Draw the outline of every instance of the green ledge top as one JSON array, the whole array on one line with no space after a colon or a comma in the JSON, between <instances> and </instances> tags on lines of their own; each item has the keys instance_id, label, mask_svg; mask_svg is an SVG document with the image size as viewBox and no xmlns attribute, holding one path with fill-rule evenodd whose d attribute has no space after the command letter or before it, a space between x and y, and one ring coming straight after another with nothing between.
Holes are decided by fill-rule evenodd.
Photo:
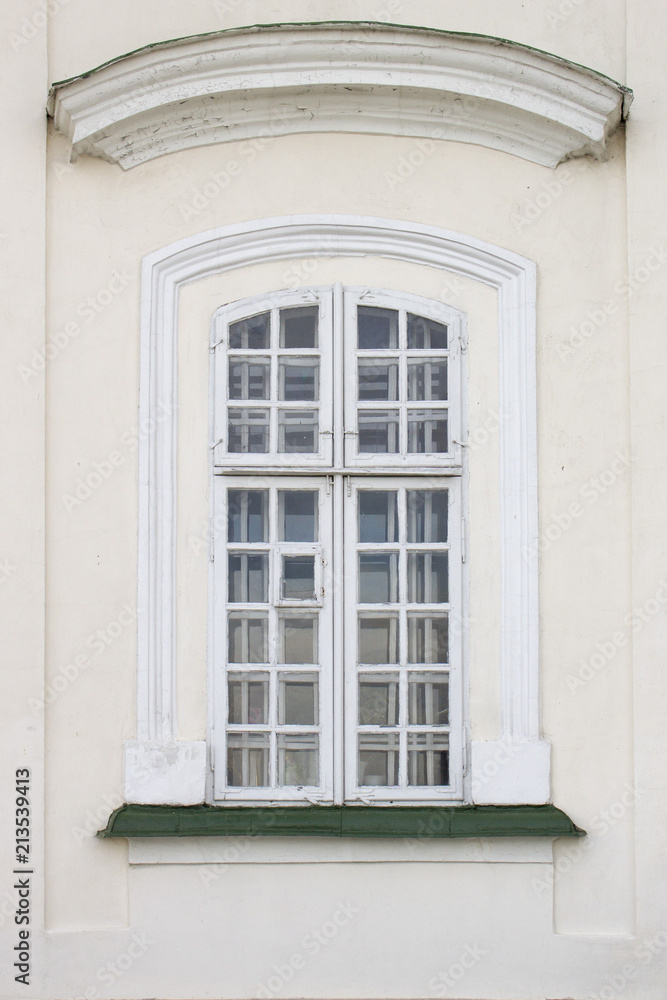
<instances>
[{"instance_id":1,"label":"green ledge top","mask_svg":"<svg viewBox=\"0 0 667 1000\"><path fill-rule=\"evenodd\" d=\"M430 838L568 836L584 836L585 831L577 827L563 811L552 805L392 807L361 806L218 807L203 805L182 807L126 804L112 812L106 827L98 832L99 837L270 836L305 836L373 838Z\"/></svg>"}]
</instances>

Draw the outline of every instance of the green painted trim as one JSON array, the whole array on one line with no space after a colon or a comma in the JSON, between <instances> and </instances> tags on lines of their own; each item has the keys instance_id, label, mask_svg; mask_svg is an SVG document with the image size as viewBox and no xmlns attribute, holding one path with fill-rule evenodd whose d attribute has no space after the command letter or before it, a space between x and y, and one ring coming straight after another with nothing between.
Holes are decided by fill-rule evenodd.
<instances>
[{"instance_id":1,"label":"green painted trim","mask_svg":"<svg viewBox=\"0 0 667 1000\"><path fill-rule=\"evenodd\" d=\"M577 827L564 812L552 805L498 806L446 806L424 807L394 806L390 807L366 806L218 807L203 805L182 807L126 804L112 812L106 827L98 832L98 837L269 836L306 836L372 838L408 838L427 839L481 837L584 836L585 831Z\"/></svg>"}]
</instances>

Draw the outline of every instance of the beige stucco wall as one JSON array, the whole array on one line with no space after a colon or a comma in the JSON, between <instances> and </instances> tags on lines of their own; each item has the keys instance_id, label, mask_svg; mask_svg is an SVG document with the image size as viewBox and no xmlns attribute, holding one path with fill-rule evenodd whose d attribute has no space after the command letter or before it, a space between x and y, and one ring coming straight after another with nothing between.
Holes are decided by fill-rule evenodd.
<instances>
[{"instance_id":1,"label":"beige stucco wall","mask_svg":"<svg viewBox=\"0 0 667 1000\"><path fill-rule=\"evenodd\" d=\"M10 807L15 767L33 768L36 848L44 831L47 854L35 873L34 985L16 988L8 964L1 995L49 997L251 997L297 953L305 963L271 995L321 997L441 996L442 977L470 947L479 957L448 995L482 998L588 997L629 979L613 993L650 1000L661 995L667 935L647 961L637 951L667 928L664 898L664 780L658 740L664 714L664 612L654 610L667 542L662 489L663 343L661 100L660 7L629 2L628 50L623 2L444 5L431 0L288 2L99 3L93 0L57 4L46 29L33 24L36 7L14 0L2 13L12 154L5 162L3 233L6 370L4 452L15 472L5 497L1 554L18 567L2 585L8 598L5 800ZM249 219L304 213L369 215L441 226L521 253L538 265L538 419L540 543L540 641L543 733L553 744L553 800L590 834L584 842L555 844L556 868L518 843L514 860L340 861L324 841L310 863L270 863L241 849L218 865L158 864L129 866L125 841L99 841L91 835L121 798L121 742L135 736L139 277L143 255L198 232ZM415 140L351 135L278 136L253 156L242 142L172 154L127 172L92 158L69 165L67 142L51 131L44 163L43 107L48 84L149 42L241 24L349 18L392 21L501 35L594 67L637 91L627 135L614 137L608 162L573 161L552 170L484 148L443 142L400 184L394 178ZM223 302L294 284L285 265L261 265L186 287L179 309L178 736L205 738L207 564L189 540L201 535L207 516L206 448L208 339L211 316ZM498 731L497 625L498 439L493 433L470 453L471 706L475 737L493 739ZM365 283L443 298L469 316L470 429L484 428L497 408L495 292L432 269L379 260L323 260L307 261L313 283ZM354 911L327 945L315 951L303 939L334 916L342 903ZM226 188L196 209L195 196L233 159L242 167ZM127 952L135 934L146 945L119 976L105 968ZM87 497L76 483L107 462L113 469ZM0 947L4 962L15 942L15 928L4 908ZM44 288L47 336L57 347L41 372ZM11 899L12 844L0 848ZM39 702L44 629L47 705ZM48 745L44 792L40 786L43 731ZM46 523L41 507L46 468ZM45 620L40 586L46 574Z\"/></svg>"}]
</instances>

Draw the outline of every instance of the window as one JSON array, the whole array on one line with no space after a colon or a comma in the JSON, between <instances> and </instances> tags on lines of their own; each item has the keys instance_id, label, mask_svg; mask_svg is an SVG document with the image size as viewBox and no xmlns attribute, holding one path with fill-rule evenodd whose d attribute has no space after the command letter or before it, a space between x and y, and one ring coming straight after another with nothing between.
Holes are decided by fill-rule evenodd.
<instances>
[{"instance_id":1,"label":"window","mask_svg":"<svg viewBox=\"0 0 667 1000\"><path fill-rule=\"evenodd\" d=\"M440 305L413 296L339 287L280 293L222 308L214 325L214 508L212 686L213 718L213 801L220 803L448 801L462 800L463 758L462 652L461 648L463 503L461 447L460 317Z\"/></svg>"}]
</instances>

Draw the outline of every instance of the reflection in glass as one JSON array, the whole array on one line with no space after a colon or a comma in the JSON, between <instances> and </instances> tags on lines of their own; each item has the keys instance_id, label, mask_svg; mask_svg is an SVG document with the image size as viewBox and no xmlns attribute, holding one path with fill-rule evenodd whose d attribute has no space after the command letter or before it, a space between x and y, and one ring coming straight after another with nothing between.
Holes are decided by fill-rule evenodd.
<instances>
[{"instance_id":1,"label":"reflection in glass","mask_svg":"<svg viewBox=\"0 0 667 1000\"><path fill-rule=\"evenodd\" d=\"M315 596L315 579L314 556L308 555L298 555L294 556L282 556L282 598L288 600L313 600Z\"/></svg>"},{"instance_id":2,"label":"reflection in glass","mask_svg":"<svg viewBox=\"0 0 667 1000\"><path fill-rule=\"evenodd\" d=\"M409 733L408 738L408 785L413 786L424 786L447 785L449 781L449 736L445 733Z\"/></svg>"},{"instance_id":3,"label":"reflection in glass","mask_svg":"<svg viewBox=\"0 0 667 1000\"><path fill-rule=\"evenodd\" d=\"M279 413L279 441L278 452L283 453L316 453L318 449L319 422L317 410L289 410L281 409Z\"/></svg>"},{"instance_id":4,"label":"reflection in glass","mask_svg":"<svg viewBox=\"0 0 667 1000\"><path fill-rule=\"evenodd\" d=\"M395 603L398 599L398 553L369 552L359 554L359 603Z\"/></svg>"},{"instance_id":5,"label":"reflection in glass","mask_svg":"<svg viewBox=\"0 0 667 1000\"><path fill-rule=\"evenodd\" d=\"M432 320L407 313L407 335L408 349L416 349L447 350L447 327Z\"/></svg>"},{"instance_id":6,"label":"reflection in glass","mask_svg":"<svg viewBox=\"0 0 667 1000\"><path fill-rule=\"evenodd\" d=\"M409 672L408 680L409 725L423 725L440 726L448 724L448 675L444 673L419 673Z\"/></svg>"},{"instance_id":7,"label":"reflection in glass","mask_svg":"<svg viewBox=\"0 0 667 1000\"><path fill-rule=\"evenodd\" d=\"M438 615L408 615L408 662L412 664L444 664L448 662L448 619L446 614Z\"/></svg>"},{"instance_id":8,"label":"reflection in glass","mask_svg":"<svg viewBox=\"0 0 667 1000\"><path fill-rule=\"evenodd\" d=\"M357 306L358 328L358 349L363 350L375 350L396 349L398 345L398 312L394 310L362 306Z\"/></svg>"},{"instance_id":9,"label":"reflection in glass","mask_svg":"<svg viewBox=\"0 0 667 1000\"><path fill-rule=\"evenodd\" d=\"M269 409L234 408L229 407L228 412L228 453L267 453L269 449Z\"/></svg>"},{"instance_id":10,"label":"reflection in glass","mask_svg":"<svg viewBox=\"0 0 667 1000\"><path fill-rule=\"evenodd\" d=\"M229 399L268 399L270 394L269 380L270 376L270 361L261 361L235 360L229 359Z\"/></svg>"},{"instance_id":11,"label":"reflection in glass","mask_svg":"<svg viewBox=\"0 0 667 1000\"><path fill-rule=\"evenodd\" d=\"M448 603L448 552L409 552L408 557L408 602L413 603L427 603L431 604Z\"/></svg>"},{"instance_id":12,"label":"reflection in glass","mask_svg":"<svg viewBox=\"0 0 667 1000\"><path fill-rule=\"evenodd\" d=\"M290 401L316 401L319 397L319 362L309 359L290 358L281 360L279 366L279 399Z\"/></svg>"},{"instance_id":13,"label":"reflection in glass","mask_svg":"<svg viewBox=\"0 0 667 1000\"><path fill-rule=\"evenodd\" d=\"M394 786L398 784L399 746L399 735L394 733L359 733L358 738L358 753L359 785L374 786Z\"/></svg>"},{"instance_id":14,"label":"reflection in glass","mask_svg":"<svg viewBox=\"0 0 667 1000\"><path fill-rule=\"evenodd\" d=\"M265 787L269 785L269 733L228 733L227 763L227 784L232 787Z\"/></svg>"},{"instance_id":15,"label":"reflection in glass","mask_svg":"<svg viewBox=\"0 0 667 1000\"><path fill-rule=\"evenodd\" d=\"M233 663L265 663L268 659L268 614L246 614L235 612L228 615L228 662Z\"/></svg>"},{"instance_id":16,"label":"reflection in glass","mask_svg":"<svg viewBox=\"0 0 667 1000\"><path fill-rule=\"evenodd\" d=\"M266 312L231 324L229 328L229 349L234 350L259 350L268 348L270 344L270 313Z\"/></svg>"},{"instance_id":17,"label":"reflection in glass","mask_svg":"<svg viewBox=\"0 0 667 1000\"><path fill-rule=\"evenodd\" d=\"M278 785L315 786L319 784L319 752L319 738L317 734L285 734L279 733L277 738L278 752Z\"/></svg>"},{"instance_id":18,"label":"reflection in glass","mask_svg":"<svg viewBox=\"0 0 667 1000\"><path fill-rule=\"evenodd\" d=\"M445 408L435 410L408 410L408 453L444 453L448 452L447 412Z\"/></svg>"},{"instance_id":19,"label":"reflection in glass","mask_svg":"<svg viewBox=\"0 0 667 1000\"><path fill-rule=\"evenodd\" d=\"M269 673L252 672L254 673L229 673L228 678L228 720L230 724L237 724L244 725L253 724L257 725L268 724Z\"/></svg>"},{"instance_id":20,"label":"reflection in glass","mask_svg":"<svg viewBox=\"0 0 667 1000\"><path fill-rule=\"evenodd\" d=\"M268 555L260 553L228 553L228 603L266 603L268 599Z\"/></svg>"},{"instance_id":21,"label":"reflection in glass","mask_svg":"<svg viewBox=\"0 0 667 1000\"><path fill-rule=\"evenodd\" d=\"M398 361L373 361L363 360L358 363L358 398L363 401L374 400L398 400L398 388L399 368Z\"/></svg>"},{"instance_id":22,"label":"reflection in glass","mask_svg":"<svg viewBox=\"0 0 667 1000\"><path fill-rule=\"evenodd\" d=\"M363 543L381 542L394 542L398 540L397 527L397 491L378 491L360 490L357 495L358 499L359 541Z\"/></svg>"},{"instance_id":23,"label":"reflection in glass","mask_svg":"<svg viewBox=\"0 0 667 1000\"><path fill-rule=\"evenodd\" d=\"M420 362L408 362L408 400L447 401L447 364L446 359L436 361Z\"/></svg>"},{"instance_id":24,"label":"reflection in glass","mask_svg":"<svg viewBox=\"0 0 667 1000\"><path fill-rule=\"evenodd\" d=\"M448 503L448 490L427 491L417 490L408 490L406 494L407 506L407 538L409 543L447 543Z\"/></svg>"},{"instance_id":25,"label":"reflection in glass","mask_svg":"<svg viewBox=\"0 0 667 1000\"><path fill-rule=\"evenodd\" d=\"M394 726L398 724L398 674L359 674L359 725Z\"/></svg>"},{"instance_id":26,"label":"reflection in glass","mask_svg":"<svg viewBox=\"0 0 667 1000\"><path fill-rule=\"evenodd\" d=\"M280 540L291 542L313 542L317 540L317 491L301 490L291 490L289 491L279 491L279 508Z\"/></svg>"},{"instance_id":27,"label":"reflection in glass","mask_svg":"<svg viewBox=\"0 0 667 1000\"><path fill-rule=\"evenodd\" d=\"M394 664L398 662L398 615L393 615L359 615L358 624L358 663L373 664Z\"/></svg>"},{"instance_id":28,"label":"reflection in glass","mask_svg":"<svg viewBox=\"0 0 667 1000\"><path fill-rule=\"evenodd\" d=\"M315 664L319 662L318 653L318 615L290 615L284 614L279 617L280 639L280 658L279 662L287 664Z\"/></svg>"},{"instance_id":29,"label":"reflection in glass","mask_svg":"<svg viewBox=\"0 0 667 1000\"><path fill-rule=\"evenodd\" d=\"M318 306L313 306L282 309L280 313L280 347L284 349L305 349L318 347L317 340Z\"/></svg>"},{"instance_id":30,"label":"reflection in glass","mask_svg":"<svg viewBox=\"0 0 667 1000\"><path fill-rule=\"evenodd\" d=\"M358 414L358 431L359 453L387 454L396 454L399 449L399 410L360 410Z\"/></svg>"},{"instance_id":31,"label":"reflection in glass","mask_svg":"<svg viewBox=\"0 0 667 1000\"><path fill-rule=\"evenodd\" d=\"M318 675L314 673L280 673L278 683L278 724L283 725L318 725Z\"/></svg>"},{"instance_id":32,"label":"reflection in glass","mask_svg":"<svg viewBox=\"0 0 667 1000\"><path fill-rule=\"evenodd\" d=\"M268 528L268 490L233 490L229 489L227 496L228 528L228 542L264 542L268 540L267 534Z\"/></svg>"}]
</instances>

